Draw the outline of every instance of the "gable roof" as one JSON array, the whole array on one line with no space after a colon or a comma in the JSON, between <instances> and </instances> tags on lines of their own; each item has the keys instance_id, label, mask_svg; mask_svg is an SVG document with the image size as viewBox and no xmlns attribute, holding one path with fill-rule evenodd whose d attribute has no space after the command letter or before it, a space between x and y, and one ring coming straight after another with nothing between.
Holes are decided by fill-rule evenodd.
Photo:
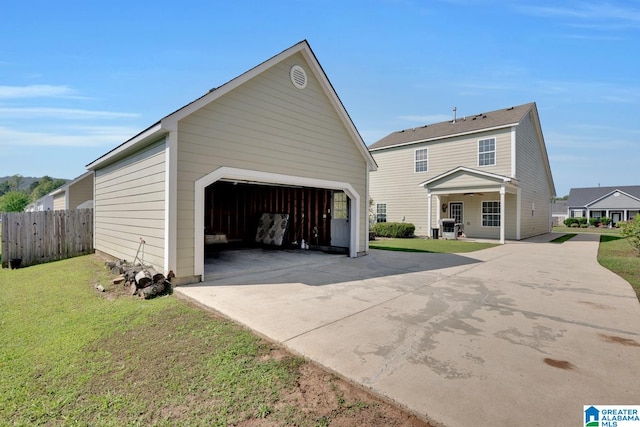
<instances>
[{"instance_id":1,"label":"gable roof","mask_svg":"<svg viewBox=\"0 0 640 427\"><path fill-rule=\"evenodd\" d=\"M456 120L447 121L419 127L406 129L392 133L373 144L369 148L371 151L414 143L421 142L477 132L514 126L521 122L524 117L535 107L535 102L525 104L508 108L456 119Z\"/></svg>"},{"instance_id":2,"label":"gable roof","mask_svg":"<svg viewBox=\"0 0 640 427\"><path fill-rule=\"evenodd\" d=\"M141 147L156 140L171 131L177 130L177 122L188 115L212 102L285 59L298 53L302 54L309 65L313 74L318 80L342 122L365 159L370 170L377 170L377 165L366 145L321 66L307 41L303 40L224 84L209 91L205 94L168 115L117 147L85 166L92 170L126 156Z\"/></svg>"},{"instance_id":3,"label":"gable roof","mask_svg":"<svg viewBox=\"0 0 640 427\"><path fill-rule=\"evenodd\" d=\"M470 175L474 175L479 177L483 177L499 181L506 183L517 182L514 178L496 174L490 172L482 171L466 167L460 166L436 176L419 184L419 186L425 187L433 183L443 179L459 172L463 172Z\"/></svg>"},{"instance_id":4,"label":"gable roof","mask_svg":"<svg viewBox=\"0 0 640 427\"><path fill-rule=\"evenodd\" d=\"M567 204L570 207L585 207L600 199L617 191L624 193L636 199L640 199L640 186L621 186L617 187L598 187L576 188L571 188Z\"/></svg>"}]
</instances>

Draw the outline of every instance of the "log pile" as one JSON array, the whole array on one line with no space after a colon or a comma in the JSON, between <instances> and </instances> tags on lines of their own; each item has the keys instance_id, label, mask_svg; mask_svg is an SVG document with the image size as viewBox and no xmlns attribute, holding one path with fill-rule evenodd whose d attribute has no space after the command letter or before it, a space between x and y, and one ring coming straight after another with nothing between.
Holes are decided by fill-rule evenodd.
<instances>
[{"instance_id":1,"label":"log pile","mask_svg":"<svg viewBox=\"0 0 640 427\"><path fill-rule=\"evenodd\" d=\"M119 260L114 262L110 261L105 263L112 273L119 275L114 281L114 284L119 283L126 287L129 287L131 295L138 296L143 299L150 299L166 291L171 291L171 278L174 277L173 272L169 272L168 278L161 273L157 272L153 267L145 265L132 265L123 260Z\"/></svg>"}]
</instances>

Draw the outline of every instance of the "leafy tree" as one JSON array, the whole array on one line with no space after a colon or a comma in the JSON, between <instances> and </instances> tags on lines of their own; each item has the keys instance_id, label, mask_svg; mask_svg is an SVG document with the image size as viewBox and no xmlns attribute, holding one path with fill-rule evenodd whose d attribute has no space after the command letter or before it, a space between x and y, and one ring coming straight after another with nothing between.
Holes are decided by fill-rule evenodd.
<instances>
[{"instance_id":1,"label":"leafy tree","mask_svg":"<svg viewBox=\"0 0 640 427\"><path fill-rule=\"evenodd\" d=\"M5 182L0 182L0 196L10 191L11 189L8 181L3 181Z\"/></svg>"},{"instance_id":2,"label":"leafy tree","mask_svg":"<svg viewBox=\"0 0 640 427\"><path fill-rule=\"evenodd\" d=\"M636 250L640 253L640 215L637 215L633 220L622 222L617 223L620 227L621 235L627 239Z\"/></svg>"},{"instance_id":3,"label":"leafy tree","mask_svg":"<svg viewBox=\"0 0 640 427\"><path fill-rule=\"evenodd\" d=\"M66 181L62 179L55 179L55 180L48 176L45 176L31 184L30 189L31 201L34 201L42 197L60 187L66 183Z\"/></svg>"},{"instance_id":4,"label":"leafy tree","mask_svg":"<svg viewBox=\"0 0 640 427\"><path fill-rule=\"evenodd\" d=\"M22 212L30 202L29 195L24 192L20 191L9 191L0 197L0 212Z\"/></svg>"},{"instance_id":5,"label":"leafy tree","mask_svg":"<svg viewBox=\"0 0 640 427\"><path fill-rule=\"evenodd\" d=\"M17 175L13 175L9 181L10 188L14 191L20 191L24 180L23 176L19 174L15 174Z\"/></svg>"}]
</instances>

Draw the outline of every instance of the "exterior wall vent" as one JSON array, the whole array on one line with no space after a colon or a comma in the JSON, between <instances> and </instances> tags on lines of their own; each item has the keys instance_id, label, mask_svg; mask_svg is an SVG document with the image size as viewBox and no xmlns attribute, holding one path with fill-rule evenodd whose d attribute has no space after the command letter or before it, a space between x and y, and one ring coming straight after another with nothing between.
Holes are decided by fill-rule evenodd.
<instances>
[{"instance_id":1,"label":"exterior wall vent","mask_svg":"<svg viewBox=\"0 0 640 427\"><path fill-rule=\"evenodd\" d=\"M307 85L307 76L306 72L302 67L298 65L293 65L290 70L290 78L294 86L299 89L304 89Z\"/></svg>"}]
</instances>

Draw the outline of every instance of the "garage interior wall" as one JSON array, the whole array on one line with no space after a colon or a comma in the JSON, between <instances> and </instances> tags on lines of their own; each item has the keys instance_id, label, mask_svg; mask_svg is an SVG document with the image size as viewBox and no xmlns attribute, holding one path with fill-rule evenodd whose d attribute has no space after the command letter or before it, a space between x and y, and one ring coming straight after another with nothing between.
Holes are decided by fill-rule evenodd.
<instances>
[{"instance_id":1,"label":"garage interior wall","mask_svg":"<svg viewBox=\"0 0 640 427\"><path fill-rule=\"evenodd\" d=\"M291 220L282 246L287 247L293 242L299 242L303 239L311 245L331 246L331 209L332 191L325 189L263 185L219 181L207 187L205 194L205 234L224 234L231 243L253 243L256 233L259 218L264 213L288 213Z\"/></svg>"}]
</instances>

